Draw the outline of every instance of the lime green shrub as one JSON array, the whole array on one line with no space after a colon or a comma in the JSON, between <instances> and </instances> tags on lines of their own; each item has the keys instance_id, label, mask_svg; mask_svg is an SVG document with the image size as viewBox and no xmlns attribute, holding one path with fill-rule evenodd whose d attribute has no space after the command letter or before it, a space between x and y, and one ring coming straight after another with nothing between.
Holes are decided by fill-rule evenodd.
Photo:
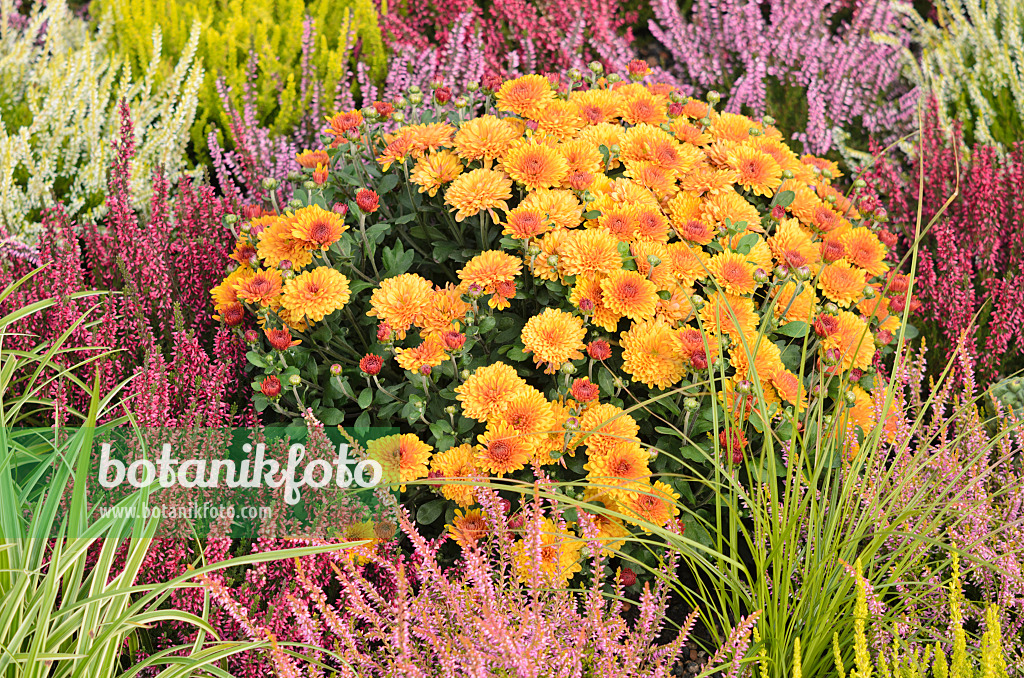
<instances>
[{"instance_id":1,"label":"lime green shrub","mask_svg":"<svg viewBox=\"0 0 1024 678\"><path fill-rule=\"evenodd\" d=\"M187 35L167 73L157 84L157 62L146 65L138 78L109 48L113 26L104 22L94 34L85 22L74 16L62 0L35 5L24 28L14 27L9 20L15 10L11 0L0 0L0 228L12 235L22 234L39 218L41 209L62 200L71 216L88 220L100 217L113 153L112 144L121 130L116 104L123 98L129 102L138 135L130 185L138 207L147 204L152 193L151 175L158 166L172 183L186 171L185 150L205 72L195 56L199 33ZM146 34L152 53L162 55L158 32Z\"/></svg>"},{"instance_id":2,"label":"lime green shrub","mask_svg":"<svg viewBox=\"0 0 1024 678\"><path fill-rule=\"evenodd\" d=\"M985 628L975 655L968 651L968 637L964 627L963 602L964 598L959 573L958 558L953 555L953 576L950 584L949 599L951 625L947 632L953 637L940 639L930 646L909 650L901 645L898 636L893 640L891 649L881 649L872 660L866 626L869 611L867 582L862 573L860 560L856 561L857 596L854 611L855 623L854 666L850 670L849 678L893 677L898 678L925 678L930 675L936 678L1007 678L1008 668L1002 644L1002 636L997 605L991 605L986 609ZM839 678L847 678L838 637L833 637L834 656Z\"/></svg>"},{"instance_id":3,"label":"lime green shrub","mask_svg":"<svg viewBox=\"0 0 1024 678\"><path fill-rule=\"evenodd\" d=\"M364 63L370 78L381 80L385 74L386 57L372 0L241 0L97 0L91 7L92 16L112 19L119 51L127 57L135 73L143 72L158 50L148 38L156 27L162 31L164 52L174 54L183 49L196 22L203 27L198 53L211 75L204 84L200 97L199 114L191 133L196 150L202 154L211 124L222 130L228 130L228 118L223 106L218 81L223 78L224 92L236 110L241 110L244 98L251 95L261 118L257 121L278 135L291 131L306 114L317 90L328 99L323 105L330 110L339 82L343 82L350 60ZM157 78L169 76L173 66L165 61ZM252 72L254 56L257 72Z\"/></svg>"},{"instance_id":4,"label":"lime green shrub","mask_svg":"<svg viewBox=\"0 0 1024 678\"><path fill-rule=\"evenodd\" d=\"M978 143L1006 146L1024 138L1024 4L1017 0L933 0L938 20L933 22L912 14L921 50L919 63L911 58L911 76L920 88L932 90L939 102L940 119L947 124L958 120L963 123L965 138L969 144Z\"/></svg>"}]
</instances>

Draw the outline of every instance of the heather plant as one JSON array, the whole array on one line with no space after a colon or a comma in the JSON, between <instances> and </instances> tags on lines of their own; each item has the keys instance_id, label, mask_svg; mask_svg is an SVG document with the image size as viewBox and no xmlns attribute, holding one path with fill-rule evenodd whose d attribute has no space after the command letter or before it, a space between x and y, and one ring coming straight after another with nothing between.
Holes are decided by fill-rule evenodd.
<instances>
[{"instance_id":1,"label":"heather plant","mask_svg":"<svg viewBox=\"0 0 1024 678\"><path fill-rule=\"evenodd\" d=\"M171 76L172 64L159 58L158 51L146 37L158 29L169 54L183 52L197 23L202 26L196 53L210 73L199 94L199 109L190 133L196 152L205 159L209 131L227 130L229 120L221 102L226 95L235 110L241 109L244 96L252 96L258 118L253 122L267 127L273 135L290 135L308 115L319 119L319 110L332 108L345 94L347 68L358 61L370 79L383 80L386 58L371 0L331 0L272 2L265 0L237 0L233 2L202 0L166 0L159 2L128 0L98 0L89 7L93 17L112 21L117 48L138 76L152 63L157 83Z\"/></svg>"},{"instance_id":2,"label":"heather plant","mask_svg":"<svg viewBox=\"0 0 1024 678\"><path fill-rule=\"evenodd\" d=\"M62 201L67 215L93 223L103 217L114 143L120 131L117 102L127 100L137 124L135 165L129 179L134 207L143 208L153 195L152 175L158 168L171 185L189 173L185 152L189 130L196 116L197 97L205 76L201 62L196 56L199 33L188 34L175 52L168 52L168 70L157 83L158 62L147 63L136 75L112 47L114 26L103 22L95 33L60 0L35 4L16 22L11 20L18 10L10 0L0 4L0 170L0 233L32 240L44 209ZM150 52L162 55L160 33L149 31L139 38L148 40Z\"/></svg>"},{"instance_id":3,"label":"heather plant","mask_svg":"<svg viewBox=\"0 0 1024 678\"><path fill-rule=\"evenodd\" d=\"M889 228L900 236L900 251L907 251L917 239L913 232L918 210L927 221L940 214L934 225L920 237L915 289L920 301L918 325L927 344L948 359L953 355L961 335L966 332L968 351L977 358L979 378L987 381L1015 374L1024 367L1024 316L1021 311L1024 277L1021 273L1024 202L1020 188L1024 183L1024 145L1016 144L1001 154L994 146L976 146L968 153L958 128L948 137L937 121L938 114L933 103L924 119L922 152L911 157L909 172L891 159L883 157L862 176L874 198L887 207ZM924 173L923 189L919 191L918 174ZM946 210L942 210L949 196L956 196Z\"/></svg>"},{"instance_id":4,"label":"heather plant","mask_svg":"<svg viewBox=\"0 0 1024 678\"><path fill-rule=\"evenodd\" d=\"M623 516L603 526L608 541L672 520L677 498L702 506L711 495L681 478L659 479L678 454L701 459L720 441L735 468L748 464L747 441L789 434L791 414L815 406L831 411L843 400L834 383L872 373L877 346L888 346L900 321L888 308L894 298L906 301L906 276L887 281L886 251L874 221L831 185L840 175L834 163L791 153L774 127L639 82L610 84L591 75L592 88L557 96L546 78L528 75L505 83L481 104L489 113L466 117L473 103L434 118L383 132L380 110L394 119L387 103L375 108L373 118L352 110L330 119L331 148L305 152L297 159L307 169L288 211L241 220L234 269L212 292L218 315L249 341L255 407L267 415L293 420L310 407L326 425L374 426L402 422L404 432L369 444L369 454L383 464L386 481L402 487L422 479L507 479L524 483L543 471ZM421 525L449 521L474 502L465 487L415 488L405 498ZM771 404L755 412L752 393L760 382ZM262 331L240 329L248 319L261 323ZM651 454L645 444L668 451L664 458ZM658 401L643 409L633 404L655 396Z\"/></svg>"},{"instance_id":5,"label":"heather plant","mask_svg":"<svg viewBox=\"0 0 1024 678\"><path fill-rule=\"evenodd\" d=\"M135 152L133 126L126 103L121 104L121 136L111 168L105 218L97 226L88 222L79 226L59 205L44 213L37 247L6 247L0 256L0 280L9 285L42 264L43 271L0 301L0 307L7 313L54 296L59 301L41 312L23 319L18 327L21 334L9 338L8 347L18 350L71 331L72 354L56 356L55 362L69 368L96 354L92 347L117 347L118 352L104 357L100 368L100 387L109 391L134 374L140 376L128 387L138 415L146 425L151 421L173 426L188 419L194 425L220 426L233 421L232 404L237 398L239 359L244 360L244 345L217 325L207 304L209 287L220 275L231 246L230 234L221 221L229 206L208 187L184 181L173 196L167 181L159 172L152 177L153 193L147 214L137 214L130 180ZM80 382L54 381L49 395L70 411L84 411L89 395ZM86 309L79 296L94 289L115 292L104 296L98 322L83 325L74 322Z\"/></svg>"},{"instance_id":6,"label":"heather plant","mask_svg":"<svg viewBox=\"0 0 1024 678\"><path fill-rule=\"evenodd\" d=\"M914 12L908 14L913 23L915 51L920 57L908 56L908 71L917 88L934 94L938 102L939 121L948 130L955 122L961 125L965 140L971 146L978 144L991 145L1006 151L1024 138L1024 7L1013 0L935 0L929 17L923 17Z\"/></svg>"},{"instance_id":7,"label":"heather plant","mask_svg":"<svg viewBox=\"0 0 1024 678\"><path fill-rule=\"evenodd\" d=\"M583 69L588 62L597 59L610 69L622 70L633 57L631 24L635 22L636 12L627 10L623 3L607 0L532 2L521 0L499 0L482 4L474 0L440 0L387 2L379 0L381 30L389 49L395 53L410 50L424 52L436 46L442 54L450 57L459 52L481 75L511 77L531 73L560 73L572 68Z\"/></svg>"},{"instance_id":8,"label":"heather plant","mask_svg":"<svg viewBox=\"0 0 1024 678\"><path fill-rule=\"evenodd\" d=\"M698 0L691 5L689 18L684 16L675 0L657 0L651 4L656 18L650 22L650 31L670 57L664 66L687 95L712 89L722 92L726 111L757 116L772 115L781 129L807 152L821 155L833 150L846 158L864 162L868 136L893 142L914 127L917 93L902 77L902 56L912 37L904 13L910 3L887 0L863 2L792 0L765 5L739 0L720 2Z\"/></svg>"}]
</instances>

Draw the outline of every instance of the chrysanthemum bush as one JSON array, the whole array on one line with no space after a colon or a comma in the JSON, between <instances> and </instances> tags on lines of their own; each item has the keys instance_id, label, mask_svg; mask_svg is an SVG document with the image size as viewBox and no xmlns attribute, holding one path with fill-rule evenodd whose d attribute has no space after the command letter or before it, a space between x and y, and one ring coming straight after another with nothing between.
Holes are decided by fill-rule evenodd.
<instances>
[{"instance_id":1,"label":"chrysanthemum bush","mask_svg":"<svg viewBox=\"0 0 1024 678\"><path fill-rule=\"evenodd\" d=\"M529 75L486 89L450 112L428 103L407 110L418 122L395 128L392 104L379 101L371 116L355 111L332 117L325 137L330 147L298 155L306 177L291 204L239 222L234 268L212 294L219 317L230 327L256 321L261 329L247 331L256 409L290 419L311 406L325 423L364 426L401 421L408 432L371 443L370 454L383 463L386 481L402 486L425 479L440 486L436 494L419 484L405 499L421 523L458 521L474 503L469 486L477 477L527 482L543 469L570 494L615 509L622 516L601 526L606 541L673 520L679 500L698 507L708 500L680 477L658 479L679 455L697 460L722 447L729 468L747 467L747 445L821 421L806 414L856 400L838 390L839 381L870 379L878 346L888 346L900 321L889 307L896 298L906 305L907 278L887 275L887 231L831 184L841 176L834 163L792 153L769 120L755 121L676 94L670 88L592 74L560 93L542 76ZM769 405L755 412L753 390L762 389Z\"/></svg>"}]
</instances>

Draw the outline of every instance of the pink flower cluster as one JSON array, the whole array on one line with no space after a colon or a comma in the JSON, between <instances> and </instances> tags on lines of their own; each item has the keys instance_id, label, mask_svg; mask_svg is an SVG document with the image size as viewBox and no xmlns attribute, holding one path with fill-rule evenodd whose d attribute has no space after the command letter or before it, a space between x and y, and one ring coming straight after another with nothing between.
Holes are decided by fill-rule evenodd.
<instances>
[{"instance_id":1,"label":"pink flower cluster","mask_svg":"<svg viewBox=\"0 0 1024 678\"><path fill-rule=\"evenodd\" d=\"M43 299L56 298L55 306L20 323L21 336L5 337L5 348L18 348L56 340L69 330L66 346L106 347L117 352L74 370L83 383L91 383L94 370L99 369L101 392L107 393L135 374L125 393L141 421L166 426L218 426L231 424L230 403L235 395L240 368L244 363L244 345L213 319L208 290L221 278L235 238L222 224L229 203L215 195L214 188L183 182L172 200L166 180L157 173L148 218L142 218L133 211L128 185L134 151L134 132L127 105L121 104L122 127L106 202L106 218L100 225L78 225L70 220L59 205L46 212L38 245L34 248L8 246L1 249L0 286L10 284L39 266L45 267L0 304L0 311L5 313ZM53 382L49 396L56 398L64 411L72 407L82 412L88 395L68 379ZM55 362L68 368L98 355L99 349L85 349L56 355Z\"/></svg>"},{"instance_id":2,"label":"pink flower cluster","mask_svg":"<svg viewBox=\"0 0 1024 678\"><path fill-rule=\"evenodd\" d=\"M1024 366L1024 202L1024 143L1018 143L1001 157L994 147L977 145L967 154L959 127L949 136L939 125L933 102L923 125L922 151L908 172L894 161L884 157L863 177L880 202L887 204L892 230L903 235L904 252L913 240L917 216L919 184L923 164L922 229L930 222L956 190L958 195L927 233L920 244L914 293L922 303L920 316L925 327L938 328L926 335L932 347L938 345L948 359L952 357L961 334L967 332L967 351L978 359L978 373L984 380L1015 373Z\"/></svg>"},{"instance_id":3,"label":"pink flower cluster","mask_svg":"<svg viewBox=\"0 0 1024 678\"><path fill-rule=\"evenodd\" d=\"M788 0L766 3L737 0L695 0L686 19L675 0L653 0L654 19L649 26L652 34L672 56L668 71L687 94L700 95L711 89L722 92L727 112L782 115L784 111L766 110L770 86L790 88L803 102L786 99L789 105L803 105L807 112L806 128L795 131L793 138L803 143L805 152L822 155L834 147L834 131L858 126L875 137L891 141L913 125L918 94L901 80L901 47L909 44L910 33L897 8L911 3L900 0Z\"/></svg>"}]
</instances>

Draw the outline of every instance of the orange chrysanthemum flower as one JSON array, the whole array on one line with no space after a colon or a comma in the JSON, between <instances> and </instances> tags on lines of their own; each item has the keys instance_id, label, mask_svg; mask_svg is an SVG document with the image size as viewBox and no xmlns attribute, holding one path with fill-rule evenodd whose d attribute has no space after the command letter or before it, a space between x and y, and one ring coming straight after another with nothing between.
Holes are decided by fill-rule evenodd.
<instances>
[{"instance_id":1,"label":"orange chrysanthemum flower","mask_svg":"<svg viewBox=\"0 0 1024 678\"><path fill-rule=\"evenodd\" d=\"M483 160L486 168L490 168L490 162L504 154L521 135L514 125L507 120L490 115L485 115L468 120L462 124L454 138L454 149L463 160L470 161Z\"/></svg>"},{"instance_id":2,"label":"orange chrysanthemum flower","mask_svg":"<svg viewBox=\"0 0 1024 678\"><path fill-rule=\"evenodd\" d=\"M531 318L526 322L521 335L525 352L532 353L534 361L537 365L546 364L545 374L554 374L564 363L583 358L582 350L586 347L582 341L587 332L581 320L572 314L553 308L546 308L540 314Z\"/></svg>"},{"instance_id":3,"label":"orange chrysanthemum flower","mask_svg":"<svg viewBox=\"0 0 1024 678\"><path fill-rule=\"evenodd\" d=\"M846 232L839 237L845 248L845 259L850 263L863 269L873 276L882 275L889 269L884 260L887 252L885 247L874 233L866 227L858 227Z\"/></svg>"},{"instance_id":4,"label":"orange chrysanthemum flower","mask_svg":"<svg viewBox=\"0 0 1024 678\"><path fill-rule=\"evenodd\" d=\"M404 274L384 279L371 296L371 310L367 312L368 316L375 317L391 326L399 339L404 338L406 332L413 324L417 324L432 302L434 292L430 282L415 274Z\"/></svg>"},{"instance_id":5,"label":"orange chrysanthemum flower","mask_svg":"<svg viewBox=\"0 0 1024 678\"><path fill-rule=\"evenodd\" d=\"M865 284L865 274L863 270L854 267L844 261L839 261L824 267L818 281L818 286L826 297L841 306L848 306L862 297Z\"/></svg>"},{"instance_id":6,"label":"orange chrysanthemum flower","mask_svg":"<svg viewBox=\"0 0 1024 678\"><path fill-rule=\"evenodd\" d=\"M436 335L440 336L451 330L459 328L459 321L463 320L470 307L462 298L462 289L448 282L445 287L437 287L418 322L422 336Z\"/></svg>"},{"instance_id":7,"label":"orange chrysanthemum flower","mask_svg":"<svg viewBox=\"0 0 1024 678\"><path fill-rule=\"evenodd\" d=\"M555 226L562 228L576 228L582 221L583 208L577 196L571 190L555 189L539 189L529 193L519 205L523 207L539 210L545 214Z\"/></svg>"},{"instance_id":8,"label":"orange chrysanthemum flower","mask_svg":"<svg viewBox=\"0 0 1024 678\"><path fill-rule=\"evenodd\" d=\"M636 323L627 331L622 334L620 342L623 349L623 371L632 376L633 381L644 383L650 388L659 388L664 389L678 382L685 375L686 365L678 349L677 339L671 325L661 318Z\"/></svg>"},{"instance_id":9,"label":"orange chrysanthemum flower","mask_svg":"<svg viewBox=\"0 0 1024 678\"><path fill-rule=\"evenodd\" d=\"M419 157L423 153L408 131L403 130L398 133L385 135L385 148L381 155L375 159L381 166L382 171L387 172L394 163L404 164L408 157Z\"/></svg>"},{"instance_id":10,"label":"orange chrysanthemum flower","mask_svg":"<svg viewBox=\"0 0 1024 678\"><path fill-rule=\"evenodd\" d=\"M382 482L390 485L399 484L401 491L405 491L405 484L428 476L428 464L433 447L423 442L415 434L395 434L367 442L367 458L378 462L382 468Z\"/></svg>"},{"instance_id":11,"label":"orange chrysanthemum flower","mask_svg":"<svg viewBox=\"0 0 1024 678\"><path fill-rule=\"evenodd\" d=\"M513 396L527 388L526 382L517 375L515 368L507 364L498 362L478 368L464 383L456 388L457 400L462 403L463 415L472 419L486 421L496 418L507 407Z\"/></svg>"},{"instance_id":12,"label":"orange chrysanthemum flower","mask_svg":"<svg viewBox=\"0 0 1024 678\"><path fill-rule=\"evenodd\" d=\"M782 181L782 169L772 156L749 145L742 145L731 150L728 154L727 164L738 173L738 184L758 195L771 197Z\"/></svg>"},{"instance_id":13,"label":"orange chrysanthemum flower","mask_svg":"<svg viewBox=\"0 0 1024 678\"><path fill-rule=\"evenodd\" d=\"M569 102L556 99L546 103L536 111L532 117L538 124L537 133L544 135L549 135L560 140L573 137L585 124L576 107Z\"/></svg>"},{"instance_id":14,"label":"orange chrysanthemum flower","mask_svg":"<svg viewBox=\"0 0 1024 678\"><path fill-rule=\"evenodd\" d=\"M547 78L541 75L529 74L518 78L504 82L496 94L496 104L499 111L509 111L524 117L531 117L544 105L555 99L555 94Z\"/></svg>"},{"instance_id":15,"label":"orange chrysanthemum flower","mask_svg":"<svg viewBox=\"0 0 1024 678\"><path fill-rule=\"evenodd\" d=\"M853 369L865 369L871 366L875 351L874 338L866 323L853 313L841 310L838 315L839 326L838 330L823 340L821 347L823 353L829 349L836 349L840 352L842 369L846 371Z\"/></svg>"},{"instance_id":16,"label":"orange chrysanthemum flower","mask_svg":"<svg viewBox=\"0 0 1024 678\"><path fill-rule=\"evenodd\" d=\"M609 274L601 283L604 305L620 316L624 316L636 321L646 320L654 316L658 299L657 287L640 273L636 271L622 270L616 270Z\"/></svg>"},{"instance_id":17,"label":"orange chrysanthemum flower","mask_svg":"<svg viewBox=\"0 0 1024 678\"><path fill-rule=\"evenodd\" d=\"M652 95L645 90L626 100L621 109L621 118L632 125L638 125L642 123L657 125L668 122L665 102L661 99Z\"/></svg>"},{"instance_id":18,"label":"orange chrysanthemum flower","mask_svg":"<svg viewBox=\"0 0 1024 678\"><path fill-rule=\"evenodd\" d=\"M218 312L222 312L228 308L238 304L238 285L255 276L255 271L251 268L247 266L240 266L226 276L225 279L211 290L211 295L215 308Z\"/></svg>"},{"instance_id":19,"label":"orange chrysanthemum flower","mask_svg":"<svg viewBox=\"0 0 1024 678\"><path fill-rule=\"evenodd\" d=\"M797 283L789 281L780 286L775 288L775 300L773 313L776 318L781 318L787 322L801 321L810 322L817 299L814 287L808 284L804 284L794 299L797 288Z\"/></svg>"},{"instance_id":20,"label":"orange chrysanthemum flower","mask_svg":"<svg viewBox=\"0 0 1024 678\"><path fill-rule=\"evenodd\" d=\"M613 91L601 89L592 89L575 91L570 94L569 102L575 106L580 117L589 125L597 125L603 123L611 123L618 117L622 104L622 97Z\"/></svg>"},{"instance_id":21,"label":"orange chrysanthemum flower","mask_svg":"<svg viewBox=\"0 0 1024 678\"><path fill-rule=\"evenodd\" d=\"M507 307L508 303L501 300L510 295L503 294L504 288L508 283L512 283L523 267L520 260L500 250L489 250L479 254L469 261L458 273L464 291L472 292L474 286L479 286L479 294L488 294L493 295L488 304L493 308L502 308ZM514 297L514 283L511 289Z\"/></svg>"},{"instance_id":22,"label":"orange chrysanthemum flower","mask_svg":"<svg viewBox=\"0 0 1024 678\"><path fill-rule=\"evenodd\" d=\"M593 455L606 452L624 443L639 442L637 435L639 428L635 420L620 408L607 402L589 405L580 421L580 432L589 454Z\"/></svg>"},{"instance_id":23,"label":"orange chrysanthemum flower","mask_svg":"<svg viewBox=\"0 0 1024 678\"><path fill-rule=\"evenodd\" d=\"M625 203L619 203L603 210L596 221L597 226L610 232L620 241L625 242L631 241L636 234L637 222L635 215L636 206Z\"/></svg>"},{"instance_id":24,"label":"orange chrysanthemum flower","mask_svg":"<svg viewBox=\"0 0 1024 678\"><path fill-rule=\"evenodd\" d=\"M733 347L730 353L730 363L735 369L736 379L748 379L753 382L755 374L761 383L765 384L786 367L782 363L780 349L766 337L762 336L758 338L755 336L745 343L739 343ZM751 365L750 357L753 353L753 365Z\"/></svg>"},{"instance_id":25,"label":"orange chrysanthemum flower","mask_svg":"<svg viewBox=\"0 0 1024 678\"><path fill-rule=\"evenodd\" d=\"M441 186L453 180L461 174L463 169L462 163L456 155L450 151L445 150L436 153L428 154L417 161L410 176L411 182L419 186L419 193L427 192L429 196L434 197Z\"/></svg>"},{"instance_id":26,"label":"orange chrysanthemum flower","mask_svg":"<svg viewBox=\"0 0 1024 678\"><path fill-rule=\"evenodd\" d=\"M785 219L780 222L773 235L768 238L768 244L776 260L781 264L795 268L805 265L812 266L819 261L820 249L811 236L799 223L796 219Z\"/></svg>"},{"instance_id":27,"label":"orange chrysanthemum flower","mask_svg":"<svg viewBox=\"0 0 1024 678\"><path fill-rule=\"evenodd\" d=\"M253 275L235 284L235 290L238 299L262 306L268 306L278 297L282 289L282 277L280 271L273 269L256 271Z\"/></svg>"},{"instance_id":28,"label":"orange chrysanthemum flower","mask_svg":"<svg viewBox=\"0 0 1024 678\"><path fill-rule=\"evenodd\" d=\"M403 369L418 373L425 367L434 367L440 365L447 357L443 341L438 336L430 336L418 346L410 348L396 348L396 361Z\"/></svg>"},{"instance_id":29,"label":"orange chrysanthemum flower","mask_svg":"<svg viewBox=\"0 0 1024 678\"><path fill-rule=\"evenodd\" d=\"M708 268L717 283L727 294L734 295L750 294L758 287L753 275L756 267L747 261L747 256L739 253L726 251L716 255L708 262Z\"/></svg>"},{"instance_id":30,"label":"orange chrysanthemum flower","mask_svg":"<svg viewBox=\"0 0 1024 678\"><path fill-rule=\"evenodd\" d=\"M570 232L560 246L558 264L560 270L564 275L605 274L621 268L622 258L618 250L618 239L613 235L604 229L588 229L584 231Z\"/></svg>"},{"instance_id":31,"label":"orange chrysanthemum flower","mask_svg":"<svg viewBox=\"0 0 1024 678\"><path fill-rule=\"evenodd\" d=\"M490 528L487 518L481 509L474 509L464 512L460 509L456 509L453 517L452 524L448 526L448 532L459 546L463 549L473 548L489 534Z\"/></svg>"},{"instance_id":32,"label":"orange chrysanthemum flower","mask_svg":"<svg viewBox=\"0 0 1024 678\"><path fill-rule=\"evenodd\" d=\"M804 388L797 375L785 369L783 369L775 374L770 381L772 387L774 387L780 398L793 405L797 408L798 413L802 412L807 406L807 390Z\"/></svg>"},{"instance_id":33,"label":"orange chrysanthemum flower","mask_svg":"<svg viewBox=\"0 0 1024 678\"><path fill-rule=\"evenodd\" d=\"M735 341L740 341L742 337L751 337L757 334L758 318L753 301L749 298L713 292L699 312L699 317L703 325L704 330L714 335L719 336L724 333L731 337Z\"/></svg>"},{"instance_id":34,"label":"orange chrysanthemum flower","mask_svg":"<svg viewBox=\"0 0 1024 678\"><path fill-rule=\"evenodd\" d=\"M402 131L408 134L417 152L429 151L433 152L452 145L454 135L456 131L452 126L445 122L418 124L405 127Z\"/></svg>"},{"instance_id":35,"label":"orange chrysanthemum flower","mask_svg":"<svg viewBox=\"0 0 1024 678\"><path fill-rule=\"evenodd\" d=\"M628 164L626 174L636 183L652 191L659 196L670 196L676 191L675 174L649 161L637 161Z\"/></svg>"},{"instance_id":36,"label":"orange chrysanthemum flower","mask_svg":"<svg viewBox=\"0 0 1024 678\"><path fill-rule=\"evenodd\" d=\"M640 527L646 532L651 532L647 524L665 526L671 520L678 515L678 505L679 495L668 484L658 481L652 485L637 491L630 492L627 497L622 503L622 508L629 522Z\"/></svg>"},{"instance_id":37,"label":"orange chrysanthemum flower","mask_svg":"<svg viewBox=\"0 0 1024 678\"><path fill-rule=\"evenodd\" d=\"M342 216L313 204L295 211L288 218L292 228L291 236L301 242L309 249L325 249L337 241L348 228Z\"/></svg>"},{"instance_id":38,"label":"orange chrysanthemum flower","mask_svg":"<svg viewBox=\"0 0 1024 678\"><path fill-rule=\"evenodd\" d=\"M528 534L513 545L513 565L520 583L530 586L537 585L564 588L570 579L582 569L578 559L580 553L586 542L558 525L548 518L544 518L541 522L540 534L536 536Z\"/></svg>"},{"instance_id":39,"label":"orange chrysanthemum flower","mask_svg":"<svg viewBox=\"0 0 1024 678\"><path fill-rule=\"evenodd\" d=\"M614 331L621 316L604 304L603 291L601 287L602 276L591 274L576 276L576 282L570 294L570 302L579 309L584 301L588 302L592 322L608 331Z\"/></svg>"},{"instance_id":40,"label":"orange chrysanthemum flower","mask_svg":"<svg viewBox=\"0 0 1024 678\"><path fill-rule=\"evenodd\" d=\"M292 235L293 227L289 219L275 216L266 218L271 222L261 230L258 235L257 252L259 257L267 267L277 268L283 260L291 262L291 270L299 270L312 263L312 255L305 242L297 239Z\"/></svg>"},{"instance_id":41,"label":"orange chrysanthemum flower","mask_svg":"<svg viewBox=\"0 0 1024 678\"><path fill-rule=\"evenodd\" d=\"M445 193L445 203L450 206L455 214L456 221L460 221L486 210L490 212L493 219L497 221L494 209L499 207L507 211L508 207L506 201L512 197L512 184L508 177L502 172L482 168L463 173L454 179Z\"/></svg>"},{"instance_id":42,"label":"orange chrysanthemum flower","mask_svg":"<svg viewBox=\"0 0 1024 678\"><path fill-rule=\"evenodd\" d=\"M550 146L534 139L519 141L501 158L501 166L510 178L523 185L529 190L558 186L567 178L569 168L565 158L556 150Z\"/></svg>"},{"instance_id":43,"label":"orange chrysanthemum flower","mask_svg":"<svg viewBox=\"0 0 1024 678\"><path fill-rule=\"evenodd\" d=\"M584 467L587 472L586 480L593 488L615 499L625 498L627 490L634 490L647 484L651 475L649 467L649 455L638 442L625 442L600 453L591 455Z\"/></svg>"},{"instance_id":44,"label":"orange chrysanthemum flower","mask_svg":"<svg viewBox=\"0 0 1024 678\"><path fill-rule=\"evenodd\" d=\"M595 174L599 173L603 168L603 159L599 150L591 143L583 139L571 139L561 144L558 149L566 161L570 173L574 171L580 171Z\"/></svg>"},{"instance_id":45,"label":"orange chrysanthemum flower","mask_svg":"<svg viewBox=\"0 0 1024 678\"><path fill-rule=\"evenodd\" d=\"M724 112L715 116L709 131L716 141L730 141L740 143L744 142L751 138L750 129L761 126L745 116L732 113Z\"/></svg>"},{"instance_id":46,"label":"orange chrysanthemum flower","mask_svg":"<svg viewBox=\"0 0 1024 678\"><path fill-rule=\"evenodd\" d=\"M679 185L682 190L712 196L724 191L729 191L738 178L737 173L731 169L719 169L706 164L700 164L694 170L680 178Z\"/></svg>"},{"instance_id":47,"label":"orange chrysanthemum flower","mask_svg":"<svg viewBox=\"0 0 1024 678\"><path fill-rule=\"evenodd\" d=\"M296 154L296 160L300 166L309 169L315 169L318 165L322 165L326 166L330 163L330 159L326 151L321 148L315 151L305 150L302 153Z\"/></svg>"},{"instance_id":48,"label":"orange chrysanthemum flower","mask_svg":"<svg viewBox=\"0 0 1024 678\"><path fill-rule=\"evenodd\" d=\"M542 234L551 229L552 225L545 213L538 209L530 208L521 205L507 213L503 233L519 240L525 240Z\"/></svg>"},{"instance_id":49,"label":"orange chrysanthemum flower","mask_svg":"<svg viewBox=\"0 0 1024 678\"><path fill-rule=\"evenodd\" d=\"M532 387L526 387L512 396L503 410L494 421L506 423L518 432L531 447L545 446L548 436L554 432L555 426L555 418L552 405L541 392Z\"/></svg>"},{"instance_id":50,"label":"orange chrysanthemum flower","mask_svg":"<svg viewBox=\"0 0 1024 678\"><path fill-rule=\"evenodd\" d=\"M302 317L311 322L319 322L326 316L344 307L350 297L349 279L336 270L326 266L322 266L291 278L285 283L281 299L282 306L292 313L293 317Z\"/></svg>"},{"instance_id":51,"label":"orange chrysanthemum flower","mask_svg":"<svg viewBox=\"0 0 1024 678\"><path fill-rule=\"evenodd\" d=\"M733 226L743 222L748 226L759 226L761 217L757 209L741 195L730 187L714 195L709 195L703 206L705 219L724 226L727 218Z\"/></svg>"},{"instance_id":52,"label":"orange chrysanthemum flower","mask_svg":"<svg viewBox=\"0 0 1024 678\"><path fill-rule=\"evenodd\" d=\"M692 287L697 280L703 279L707 276L706 265L710 259L709 255L700 248L684 242L670 243L666 249L667 262L671 267L677 280L685 287Z\"/></svg>"},{"instance_id":53,"label":"orange chrysanthemum flower","mask_svg":"<svg viewBox=\"0 0 1024 678\"><path fill-rule=\"evenodd\" d=\"M556 229L543 234L535 243L541 248L541 253L536 256L528 256L524 259L534 277L543 280L556 281L560 279L557 267L558 253L563 243L571 237L571 232L561 229Z\"/></svg>"},{"instance_id":54,"label":"orange chrysanthemum flower","mask_svg":"<svg viewBox=\"0 0 1024 678\"><path fill-rule=\"evenodd\" d=\"M477 448L476 463L482 470L499 477L524 468L531 458L532 454L532 448L527 437L523 436L510 425L504 422L487 425L485 433L477 437L481 447Z\"/></svg>"},{"instance_id":55,"label":"orange chrysanthemum flower","mask_svg":"<svg viewBox=\"0 0 1024 678\"><path fill-rule=\"evenodd\" d=\"M436 474L439 479L447 481L464 481L462 482L447 482L440 487L442 496L451 501L455 501L459 506L467 507L475 503L474 485L462 484L480 473L476 463L476 455L473 445L464 444L434 455L431 461L430 468L431 473Z\"/></svg>"}]
</instances>

